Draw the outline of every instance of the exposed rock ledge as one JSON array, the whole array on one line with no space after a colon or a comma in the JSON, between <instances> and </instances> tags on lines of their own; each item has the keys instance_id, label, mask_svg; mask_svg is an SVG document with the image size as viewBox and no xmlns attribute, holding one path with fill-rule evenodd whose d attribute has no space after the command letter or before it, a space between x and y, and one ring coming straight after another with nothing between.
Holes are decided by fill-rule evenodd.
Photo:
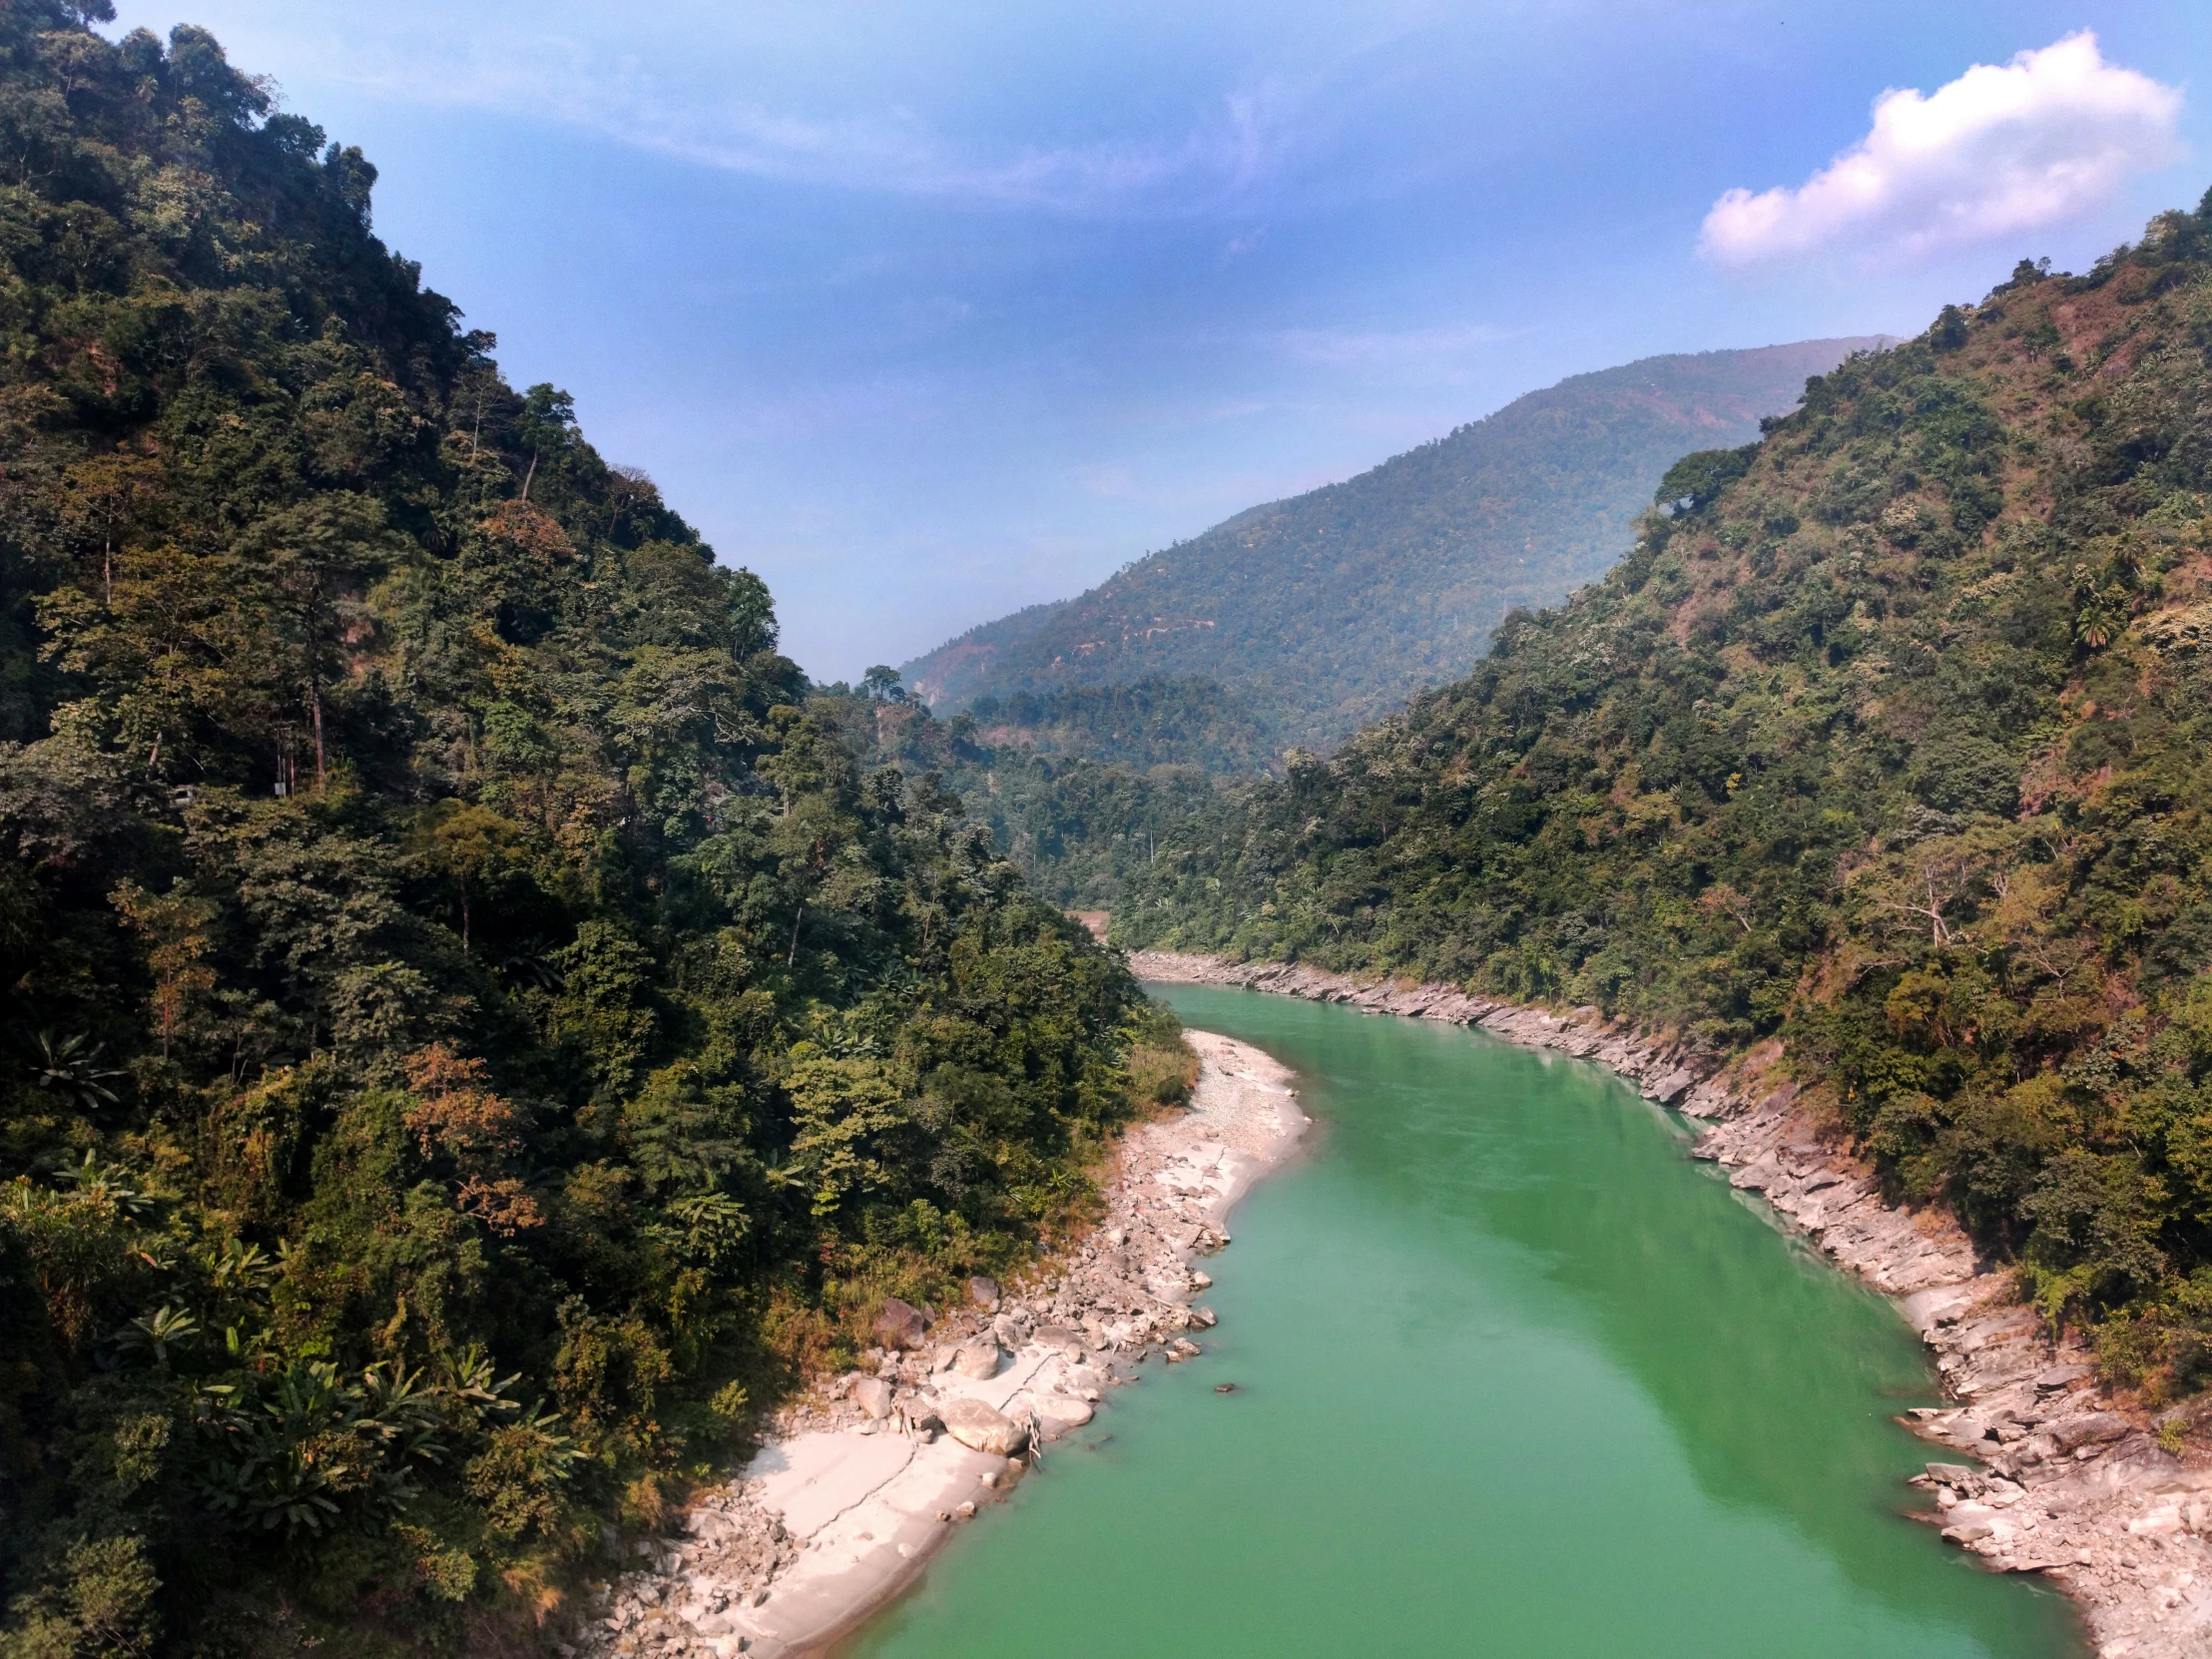
<instances>
[{"instance_id":1,"label":"exposed rock ledge","mask_svg":"<svg viewBox=\"0 0 2212 1659\"><path fill-rule=\"evenodd\" d=\"M1105 1222L1037 1283L1006 1290L976 1280L974 1306L932 1321L902 1304L887 1304L873 1363L788 1410L738 1482L705 1494L685 1516L686 1538L636 1542L636 1565L599 1589L561 1653L768 1659L814 1651L843 1635L902 1588L957 1525L1019 1480L1044 1443L1091 1420L1094 1403L1156 1357L1176 1364L1200 1352L1189 1333L1214 1327L1215 1315L1192 1299L1212 1282L1191 1263L1229 1242L1221 1224L1242 1192L1289 1153L1307 1126L1287 1070L1262 1051L1219 1035L1190 1032L1202 1070L1190 1109L1124 1135L1105 1192Z\"/></svg>"},{"instance_id":2,"label":"exposed rock ledge","mask_svg":"<svg viewBox=\"0 0 2212 1659\"><path fill-rule=\"evenodd\" d=\"M1756 1193L1839 1264L1893 1297L1936 1355L1951 1407L1913 1411L1908 1424L1919 1434L1976 1459L1976 1465L1936 1461L1914 1483L1936 1489L1938 1509L1927 1517L1995 1570L2043 1572L2081 1606L2099 1659L2203 1659L2212 1654L2212 1458L2176 1459L2097 1390L2084 1355L2052 1347L2004 1274L1980 1272L1972 1246L1948 1214L1885 1204L1869 1166L1807 1119L1792 1083L1769 1087L1778 1050L1772 1045L1723 1072L1712 1057L1656 1040L1585 1008L1565 1016L1468 995L1452 987L1341 976L1302 966L1136 951L1130 965L1145 980L1229 985L1461 1024L1605 1064L1638 1085L1645 1096L1710 1124L1691 1152L1728 1170L1732 1186Z\"/></svg>"}]
</instances>

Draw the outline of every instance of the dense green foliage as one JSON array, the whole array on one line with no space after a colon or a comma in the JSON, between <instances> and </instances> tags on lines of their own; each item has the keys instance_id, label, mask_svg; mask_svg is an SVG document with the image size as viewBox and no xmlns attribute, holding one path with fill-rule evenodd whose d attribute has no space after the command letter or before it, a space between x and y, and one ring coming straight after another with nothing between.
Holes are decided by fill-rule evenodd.
<instances>
[{"instance_id":1,"label":"dense green foliage","mask_svg":"<svg viewBox=\"0 0 2212 1659\"><path fill-rule=\"evenodd\" d=\"M980 626L908 666L906 679L937 708L967 708L976 698L1203 676L1227 688L1256 727L1262 760L1291 745L1324 749L1423 688L1464 674L1479 657L1493 628L1513 606L1552 604L1611 565L1664 469L1687 451L1754 437L1761 418L1792 407L1806 379L1874 340L1824 340L1751 350L1657 357L1563 381L1343 483L1249 510L1194 539L1138 560L1091 593Z\"/></svg>"},{"instance_id":2,"label":"dense green foliage","mask_svg":"<svg viewBox=\"0 0 2212 1659\"><path fill-rule=\"evenodd\" d=\"M1950 307L1924 338L1838 367L1757 447L1693 456L1670 471L1631 555L1552 614L1511 618L1476 672L1319 761L1241 793L1162 850L1115 921L1121 938L1450 979L1511 996L1599 1006L1734 1051L1771 1034L1903 1195L1947 1201L1991 1250L2015 1260L2052 1316L2095 1322L2113 1374L2162 1389L2212 1379L2212 197L2075 279L2026 266L1978 307Z\"/></svg>"},{"instance_id":3,"label":"dense green foliage","mask_svg":"<svg viewBox=\"0 0 2212 1659\"><path fill-rule=\"evenodd\" d=\"M1263 771L1270 760L1259 726L1240 702L1215 681L1193 676L1180 679L1153 677L1126 684L1061 687L1039 693L1018 690L1003 699L986 693L967 708L981 741L994 747L1040 754L1079 756L1141 768L1161 766L1196 767L1225 772Z\"/></svg>"},{"instance_id":4,"label":"dense green foliage","mask_svg":"<svg viewBox=\"0 0 2212 1659\"><path fill-rule=\"evenodd\" d=\"M721 566L642 474L606 465L550 385L515 393L456 313L368 232L370 166L269 101L198 29L106 42L56 0L13 0L0 33L0 970L10 1026L0 1036L0 1651L12 1659L270 1651L498 1651L597 1557L602 1516L647 1520L793 1368L846 1356L881 1292L942 1297L960 1275L1015 1263L1088 1192L1082 1171L1130 1104L1132 1052L1158 1034L1126 970L1024 886L947 792L855 758L835 703L809 704L757 579ZM1156 1046L1135 1067L1148 1094L1183 1070Z\"/></svg>"},{"instance_id":5,"label":"dense green foliage","mask_svg":"<svg viewBox=\"0 0 2212 1659\"><path fill-rule=\"evenodd\" d=\"M1120 902L1129 879L1177 829L1210 812L1227 780L1198 766L1160 759L1152 764L1035 749L1006 737L1026 737L1033 729L999 723L986 728L970 713L939 722L886 668L875 670L857 691L826 687L816 707L837 719L856 755L961 795L974 819L989 830L997 848L1020 868L1031 891L1066 908L1110 908ZM1182 752L1192 731L1221 731L1216 694L1202 683L1195 689L1169 684L1153 700L1124 699L1122 692L1147 693L1146 686L1069 693L1024 701L1028 712L1059 717L1044 730L1054 740L1095 741L1141 757ZM1094 723L1086 726L1065 717L1070 710ZM1196 710L1198 722L1183 722L1184 713ZM1129 719L1133 730L1108 726Z\"/></svg>"}]
</instances>

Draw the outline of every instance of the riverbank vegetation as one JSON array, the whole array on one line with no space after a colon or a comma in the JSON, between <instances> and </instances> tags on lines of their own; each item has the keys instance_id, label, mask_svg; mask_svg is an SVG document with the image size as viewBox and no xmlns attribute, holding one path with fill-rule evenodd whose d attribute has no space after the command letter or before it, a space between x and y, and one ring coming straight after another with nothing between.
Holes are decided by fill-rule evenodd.
<instances>
[{"instance_id":1,"label":"riverbank vegetation","mask_svg":"<svg viewBox=\"0 0 2212 1659\"><path fill-rule=\"evenodd\" d=\"M650 1522L801 1367L848 1359L883 1293L942 1301L965 1275L1007 1270L1083 1203L1104 1137L1183 1073L1179 1045L1120 964L1027 888L949 791L857 757L837 714L780 654L769 593L715 557L642 473L603 460L554 386L508 387L482 334L370 233L371 165L272 101L201 29L101 39L102 0L23 0L0 16L0 1551L6 1656L501 1650L602 1559L604 1521Z\"/></svg>"},{"instance_id":2,"label":"riverbank vegetation","mask_svg":"<svg viewBox=\"0 0 2212 1659\"><path fill-rule=\"evenodd\" d=\"M1812 380L1803 406L1749 447L1693 455L1670 470L1627 558L1555 611L1509 618L1477 671L1285 777L1225 797L1137 872L1114 925L1121 940L1450 980L1498 995L1601 1008L1730 1053L1777 1034L1836 1123L1873 1154L1898 1197L1950 1205L2053 1319L2089 1326L2112 1377L2159 1394L2212 1382L2212 197L2075 277L2025 264L1980 305L1947 307L1927 334Z\"/></svg>"}]
</instances>

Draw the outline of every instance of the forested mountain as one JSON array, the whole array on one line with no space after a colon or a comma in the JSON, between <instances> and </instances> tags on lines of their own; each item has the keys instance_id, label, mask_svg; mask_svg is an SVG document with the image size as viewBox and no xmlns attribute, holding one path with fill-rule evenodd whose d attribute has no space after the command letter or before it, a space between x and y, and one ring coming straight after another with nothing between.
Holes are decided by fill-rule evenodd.
<instances>
[{"instance_id":1,"label":"forested mountain","mask_svg":"<svg viewBox=\"0 0 2212 1659\"><path fill-rule=\"evenodd\" d=\"M1176 757L1225 728L1204 718L1219 705L1204 684L1108 688L1009 700L1030 723L987 725L968 712L941 722L885 668L874 669L859 688L822 687L813 705L822 716L835 720L853 754L956 793L1037 895L1066 908L1107 908L1119 902L1128 879L1176 829L1213 810L1216 796L1232 778ZM1094 744L1107 755L1081 752Z\"/></svg>"},{"instance_id":2,"label":"forested mountain","mask_svg":"<svg viewBox=\"0 0 2212 1659\"><path fill-rule=\"evenodd\" d=\"M1684 453L1755 437L1761 419L1793 407L1808 377L1881 340L1856 338L1652 358L1564 380L1343 483L1249 510L1194 539L1142 558L1090 593L979 626L906 667L905 680L936 708L961 710L977 699L1198 676L1224 686L1263 740L1263 760L1287 746L1326 747L1425 687L1465 674L1509 609L1554 603L1613 564L1661 473Z\"/></svg>"},{"instance_id":3,"label":"forested mountain","mask_svg":"<svg viewBox=\"0 0 2212 1659\"><path fill-rule=\"evenodd\" d=\"M944 790L856 760L835 702L810 703L757 579L721 566L643 474L606 464L552 386L510 389L479 334L369 232L370 164L271 102L203 30L101 39L106 0L10 0L0 24L0 1655L523 1652L582 1572L604 1571L603 1521L648 1522L797 1368L848 1359L883 1292L942 1300L962 1276L1017 1264L1087 1193L1084 1170L1138 1087L1172 1092L1183 1068L1124 968L1041 901Z\"/></svg>"},{"instance_id":4,"label":"forested mountain","mask_svg":"<svg viewBox=\"0 0 2212 1659\"><path fill-rule=\"evenodd\" d=\"M1475 673L1282 779L1253 786L1164 846L1115 920L1120 938L1441 978L1687 1030L1724 1053L1777 1034L1816 1102L1875 1156L1899 1195L1948 1203L1997 1257L2013 1259L2049 1316L2093 1325L2112 1376L2158 1393L2212 1380L2212 195L2075 278L2025 265L1979 305L1948 307L1924 337L1829 372L1761 444L1689 457L1671 470L1628 558L1557 611L1510 620Z\"/></svg>"},{"instance_id":5,"label":"forested mountain","mask_svg":"<svg viewBox=\"0 0 2212 1659\"><path fill-rule=\"evenodd\" d=\"M1039 693L1016 691L1003 699L986 693L967 707L981 742L1026 753L1083 756L1140 767L1193 766L1239 774L1261 770L1272 757L1262 746L1262 733L1241 704L1217 682L1195 676L1176 680L1155 677L1124 684L1064 687Z\"/></svg>"}]
</instances>

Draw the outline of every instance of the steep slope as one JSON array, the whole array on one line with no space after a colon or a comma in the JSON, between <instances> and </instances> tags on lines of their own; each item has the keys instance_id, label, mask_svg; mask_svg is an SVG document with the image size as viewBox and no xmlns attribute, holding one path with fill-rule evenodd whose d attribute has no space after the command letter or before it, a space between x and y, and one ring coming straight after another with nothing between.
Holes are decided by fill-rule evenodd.
<instances>
[{"instance_id":1,"label":"steep slope","mask_svg":"<svg viewBox=\"0 0 2212 1659\"><path fill-rule=\"evenodd\" d=\"M1188 733L1128 732L1118 758L1006 742L1007 727L985 727L966 712L941 721L884 673L855 692L833 687L819 693L812 707L824 719L835 721L849 748L867 764L894 767L908 778L951 790L1038 895L1065 908L1110 908L1119 903L1128 878L1181 827L1212 811L1218 794L1234 784L1234 777L1174 759ZM1082 717L1108 715L1121 700L1112 692L1144 690L1140 686L1036 700L1039 708ZM1095 739L1110 739L1111 733L1078 718L1074 729ZM1066 733L1064 722L1045 730ZM1034 729L1014 727L1017 737Z\"/></svg>"},{"instance_id":2,"label":"steep slope","mask_svg":"<svg viewBox=\"0 0 2212 1659\"><path fill-rule=\"evenodd\" d=\"M645 1523L801 1365L850 1362L886 1290L920 1301L1027 1259L1130 1102L1130 1057L1156 1028L1126 970L1023 885L942 791L861 766L777 644L768 593L715 558L642 474L606 465L551 385L511 390L478 333L369 233L371 168L238 74L203 30L107 42L84 25L108 7L16 0L0 16L0 1655L524 1652L584 1573L606 1570L603 1522Z\"/></svg>"},{"instance_id":3,"label":"steep slope","mask_svg":"<svg viewBox=\"0 0 2212 1659\"><path fill-rule=\"evenodd\" d=\"M1118 685L1065 687L1039 694L1017 691L1003 700L987 694L968 706L980 741L992 747L1039 755L1081 756L1138 767L1193 766L1238 774L1261 770L1268 759L1259 730L1237 699L1214 681L1194 677L1172 681L1155 677Z\"/></svg>"},{"instance_id":4,"label":"steep slope","mask_svg":"<svg viewBox=\"0 0 2212 1659\"><path fill-rule=\"evenodd\" d=\"M1866 337L1652 358L1563 381L1343 483L1244 512L1189 542L1144 557L1089 594L983 625L907 666L905 679L935 707L961 709L977 698L1168 677L1208 676L1230 690L1275 746L1327 746L1423 688L1466 672L1500 619L1513 607L1551 604L1613 563L1662 471L1684 453L1753 438L1762 419L1793 407L1807 378L1880 341Z\"/></svg>"},{"instance_id":5,"label":"steep slope","mask_svg":"<svg viewBox=\"0 0 2212 1659\"><path fill-rule=\"evenodd\" d=\"M1116 926L1125 939L1454 980L1481 990L1605 1009L1730 1050L1779 1033L1817 1105L1875 1156L1896 1193L1947 1201L1990 1252L2018 1262L2046 1315L2093 1326L2110 1376L2159 1395L2212 1382L2212 196L2076 279L2021 269L1978 307L1949 307L1922 339L1838 367L1757 447L1691 456L1671 470L1632 555L1558 611L1506 626L1474 675L1192 826L1139 874Z\"/></svg>"}]
</instances>

